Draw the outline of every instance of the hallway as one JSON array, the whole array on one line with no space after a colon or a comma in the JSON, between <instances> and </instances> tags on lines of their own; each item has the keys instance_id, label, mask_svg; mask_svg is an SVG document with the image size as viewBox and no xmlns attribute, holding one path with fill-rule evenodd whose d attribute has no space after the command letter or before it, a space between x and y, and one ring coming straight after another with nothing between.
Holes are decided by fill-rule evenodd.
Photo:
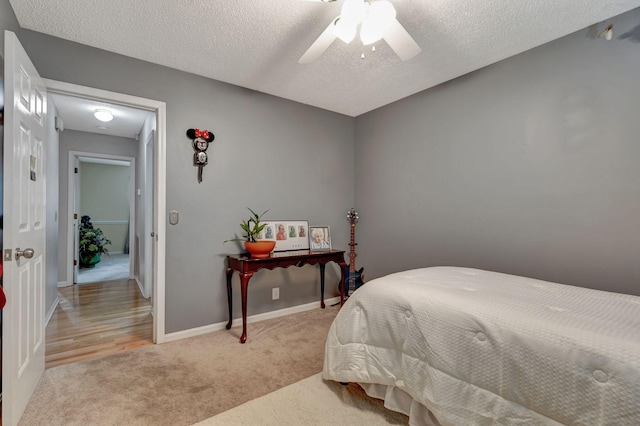
<instances>
[{"instance_id":1,"label":"hallway","mask_svg":"<svg viewBox=\"0 0 640 426\"><path fill-rule=\"evenodd\" d=\"M118 254L101 255L101 261L96 264L94 268L80 268L78 271L77 283L82 284L117 280L128 279L130 267L129 260L129 254L120 253Z\"/></svg>"},{"instance_id":2,"label":"hallway","mask_svg":"<svg viewBox=\"0 0 640 426\"><path fill-rule=\"evenodd\" d=\"M46 353L45 358L46 368L97 358L153 344L153 321L150 301L143 298L135 280L123 280L76 285L57 289L60 302L46 328Z\"/></svg>"}]
</instances>

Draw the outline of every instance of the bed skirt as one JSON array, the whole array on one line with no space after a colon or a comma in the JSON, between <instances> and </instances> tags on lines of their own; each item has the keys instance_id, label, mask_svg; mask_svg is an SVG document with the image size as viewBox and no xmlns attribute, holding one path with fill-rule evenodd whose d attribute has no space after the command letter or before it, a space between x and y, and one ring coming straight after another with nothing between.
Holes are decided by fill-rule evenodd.
<instances>
[{"instance_id":1,"label":"bed skirt","mask_svg":"<svg viewBox=\"0 0 640 426\"><path fill-rule=\"evenodd\" d=\"M397 412L407 415L410 419L409 426L442 426L433 415L426 407L415 400L407 393L396 387L370 383L359 383L369 397L383 400L385 408Z\"/></svg>"}]
</instances>

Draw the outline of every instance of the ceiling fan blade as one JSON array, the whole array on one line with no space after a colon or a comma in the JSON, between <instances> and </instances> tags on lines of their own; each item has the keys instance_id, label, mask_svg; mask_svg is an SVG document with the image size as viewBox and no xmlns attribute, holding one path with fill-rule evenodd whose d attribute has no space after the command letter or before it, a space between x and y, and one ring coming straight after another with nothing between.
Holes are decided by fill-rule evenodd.
<instances>
[{"instance_id":1,"label":"ceiling fan blade","mask_svg":"<svg viewBox=\"0 0 640 426\"><path fill-rule=\"evenodd\" d=\"M403 61L409 60L421 52L421 49L411 36L399 22L396 18L390 25L383 36L384 39L389 45Z\"/></svg>"},{"instance_id":2,"label":"ceiling fan blade","mask_svg":"<svg viewBox=\"0 0 640 426\"><path fill-rule=\"evenodd\" d=\"M307 64L312 62L319 58L337 37L335 33L334 28L335 18L303 55L299 60L298 63L303 64Z\"/></svg>"}]
</instances>

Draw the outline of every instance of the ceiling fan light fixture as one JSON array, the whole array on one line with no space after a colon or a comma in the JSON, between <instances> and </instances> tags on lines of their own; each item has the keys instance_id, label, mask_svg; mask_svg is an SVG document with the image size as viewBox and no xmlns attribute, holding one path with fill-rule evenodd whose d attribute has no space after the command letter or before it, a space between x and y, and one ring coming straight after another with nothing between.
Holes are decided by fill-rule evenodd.
<instances>
[{"instance_id":1,"label":"ceiling fan light fixture","mask_svg":"<svg viewBox=\"0 0 640 426\"><path fill-rule=\"evenodd\" d=\"M365 20L362 24L360 32L360 37L362 42L365 46L373 43L381 39L383 35L379 28L369 22Z\"/></svg>"},{"instance_id":2,"label":"ceiling fan light fixture","mask_svg":"<svg viewBox=\"0 0 640 426\"><path fill-rule=\"evenodd\" d=\"M379 0L369 4L366 16L362 23L360 34L361 39L364 45L368 45L381 39L394 21L396 17L396 11L393 5L388 0Z\"/></svg>"},{"instance_id":3,"label":"ceiling fan light fixture","mask_svg":"<svg viewBox=\"0 0 640 426\"><path fill-rule=\"evenodd\" d=\"M382 38L403 62L414 57L421 52L421 48L396 18L396 10L389 0L344 0L341 15L331 21L325 29L298 60L299 64L308 64L319 58L338 37L347 44L351 42L360 27L360 37L364 45L369 45Z\"/></svg>"},{"instance_id":4,"label":"ceiling fan light fixture","mask_svg":"<svg viewBox=\"0 0 640 426\"><path fill-rule=\"evenodd\" d=\"M396 17L396 11L393 5L390 1L386 0L379 0L369 4L367 20L373 21L376 25L380 25L386 29Z\"/></svg>"},{"instance_id":5,"label":"ceiling fan light fixture","mask_svg":"<svg viewBox=\"0 0 640 426\"><path fill-rule=\"evenodd\" d=\"M355 37L357 29L357 23L355 24L351 22L346 21L339 16L334 23L334 32L336 36L346 43L349 44Z\"/></svg>"},{"instance_id":6,"label":"ceiling fan light fixture","mask_svg":"<svg viewBox=\"0 0 640 426\"><path fill-rule=\"evenodd\" d=\"M364 19L367 9L367 3L362 0L345 0L341 10L341 18L345 21L343 22L351 24L355 27Z\"/></svg>"},{"instance_id":7,"label":"ceiling fan light fixture","mask_svg":"<svg viewBox=\"0 0 640 426\"><path fill-rule=\"evenodd\" d=\"M108 122L112 120L113 120L113 114L107 110L99 109L94 112L94 117L99 120L103 122Z\"/></svg>"}]
</instances>

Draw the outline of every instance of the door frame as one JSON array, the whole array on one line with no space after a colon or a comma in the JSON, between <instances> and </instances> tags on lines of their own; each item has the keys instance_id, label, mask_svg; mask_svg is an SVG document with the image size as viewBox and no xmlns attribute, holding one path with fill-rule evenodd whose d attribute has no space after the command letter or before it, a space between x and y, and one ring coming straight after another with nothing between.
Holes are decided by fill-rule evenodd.
<instances>
[{"instance_id":1,"label":"door frame","mask_svg":"<svg viewBox=\"0 0 640 426\"><path fill-rule=\"evenodd\" d=\"M97 100L150 111L156 115L154 169L154 206L156 246L153 261L152 305L153 323L153 342L157 344L165 342L165 302L166 238L166 106L165 102L84 86L48 79L43 79L48 91L71 96Z\"/></svg>"},{"instance_id":2,"label":"door frame","mask_svg":"<svg viewBox=\"0 0 640 426\"><path fill-rule=\"evenodd\" d=\"M128 233L129 243L129 280L134 278L134 260L137 254L134 242L135 238L136 225L135 192L136 166L134 157L122 156L91 152L69 151L68 172L68 206L67 210L69 218L67 230L67 285L76 285L76 277L79 264L75 264L69 259L76 259L77 247L76 243L79 238L79 219L73 219L73 213L79 213L79 208L74 208L77 201L81 200L80 181L74 178L74 165L78 162L82 162L82 158L92 158L104 160L114 160L128 162L130 167L129 194L129 228Z\"/></svg>"}]
</instances>

